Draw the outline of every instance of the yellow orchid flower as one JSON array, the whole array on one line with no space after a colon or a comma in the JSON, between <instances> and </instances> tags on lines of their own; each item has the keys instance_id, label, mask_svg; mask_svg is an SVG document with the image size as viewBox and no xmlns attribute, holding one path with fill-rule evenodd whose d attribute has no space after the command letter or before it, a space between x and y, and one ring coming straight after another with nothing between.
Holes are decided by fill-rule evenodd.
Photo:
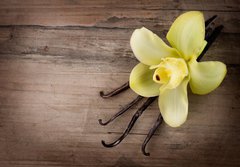
<instances>
[{"instance_id":1,"label":"yellow orchid flower","mask_svg":"<svg viewBox=\"0 0 240 167\"><path fill-rule=\"evenodd\" d=\"M193 93L202 95L207 94L217 88L223 80L227 72L226 65L221 62L215 61L198 62L196 60L203 50L207 43L204 39L205 35L205 26L203 14L197 11L190 11L192 12L187 12L179 16L172 25L167 35L167 39L172 47L170 47L160 38L155 34L146 28L136 29L131 36L130 43L133 53L140 62L140 63L135 66L131 72L129 83L131 89L141 96L148 97L159 96L158 104L159 104L160 111L165 122L172 127L177 127L181 125L186 121L188 113L188 107L187 86L190 82L190 87Z\"/></svg>"}]
</instances>

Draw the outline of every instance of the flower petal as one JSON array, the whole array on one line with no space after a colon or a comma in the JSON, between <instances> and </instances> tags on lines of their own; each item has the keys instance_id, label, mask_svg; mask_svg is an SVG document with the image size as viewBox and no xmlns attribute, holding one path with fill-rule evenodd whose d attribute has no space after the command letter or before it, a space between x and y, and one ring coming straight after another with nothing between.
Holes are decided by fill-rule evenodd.
<instances>
[{"instance_id":1,"label":"flower petal","mask_svg":"<svg viewBox=\"0 0 240 167\"><path fill-rule=\"evenodd\" d=\"M179 57L179 53L175 50L177 49L172 48L165 44L163 40L155 34L149 30L143 27L144 28L138 29L136 29L133 33L130 40L130 44L136 58L142 63L150 66L151 65L156 65L160 63L161 59L162 58L170 56L173 57Z\"/></svg>"},{"instance_id":2,"label":"flower petal","mask_svg":"<svg viewBox=\"0 0 240 167\"><path fill-rule=\"evenodd\" d=\"M130 82L130 88L135 92L140 95L145 97L149 97L158 96L159 94L159 92L160 84L155 83L152 78L153 78L154 70L150 70L148 66L141 63L140 63L134 67L130 75L129 84Z\"/></svg>"},{"instance_id":3,"label":"flower petal","mask_svg":"<svg viewBox=\"0 0 240 167\"><path fill-rule=\"evenodd\" d=\"M190 11L192 12L187 12L181 15L175 20L170 29L167 35L167 38L172 47L176 48L181 54L184 58L185 60L189 60L191 57L195 56L195 57L199 56L206 44L206 41L204 40L205 36L205 27L204 18L202 13L197 11Z\"/></svg>"},{"instance_id":4,"label":"flower petal","mask_svg":"<svg viewBox=\"0 0 240 167\"><path fill-rule=\"evenodd\" d=\"M202 62L198 63L195 59L192 59L189 63L189 68L191 77L190 84L191 89L193 93L202 95L205 94L209 93L215 89L220 85L224 78L227 72L226 66L224 63L216 61L210 61Z\"/></svg>"},{"instance_id":5,"label":"flower petal","mask_svg":"<svg viewBox=\"0 0 240 167\"><path fill-rule=\"evenodd\" d=\"M189 81L189 77L186 77L180 85L174 89L168 89L160 93L158 104L159 104L160 111L162 115L164 120L169 126L173 127L177 127L181 125L186 121L188 113L188 104L187 89L187 85Z\"/></svg>"}]
</instances>

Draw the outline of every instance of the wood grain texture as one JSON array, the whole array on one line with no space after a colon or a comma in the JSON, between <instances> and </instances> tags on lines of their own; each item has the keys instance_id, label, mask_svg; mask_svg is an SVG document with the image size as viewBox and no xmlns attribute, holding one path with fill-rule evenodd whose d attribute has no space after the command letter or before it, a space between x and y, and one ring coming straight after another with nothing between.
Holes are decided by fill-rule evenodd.
<instances>
[{"instance_id":1,"label":"wood grain texture","mask_svg":"<svg viewBox=\"0 0 240 167\"><path fill-rule=\"evenodd\" d=\"M102 166L147 166L151 167L156 166L169 167L174 166L190 167L194 166L199 167L214 166L227 167L240 166L240 124L240 52L239 41L240 37L239 24L239 1L205 1L197 2L187 0L181 1L131 1L131 6L128 1L80 1L70 0L27 1L1 0L0 5L0 167L25 167L41 166L45 167ZM187 122L179 128L171 128L164 124L160 127L149 144L150 157L143 156L140 150L141 145L146 135L153 124L159 112L156 102L143 114L130 134L118 147L110 149L105 148L100 144L101 140L112 141L120 135L126 127L134 112L141 104L141 103L107 126L103 127L98 124L98 118L107 119L137 95L130 90L110 99L100 99L99 90L109 91L127 81L131 70L138 62L134 57L129 45L129 38L134 29L143 26L148 27L164 39L170 25L179 14L189 10L201 10L207 18L215 14L219 14L219 21L225 26L224 31L206 54L203 60L218 60L227 64L228 74L220 87L209 95L201 96L193 95L189 89L189 114Z\"/></svg>"},{"instance_id":2,"label":"wood grain texture","mask_svg":"<svg viewBox=\"0 0 240 167\"><path fill-rule=\"evenodd\" d=\"M224 32L239 33L239 26L240 26L238 18L240 13L238 2L238 0L218 1L209 1L205 0L201 2L197 3L196 2L187 0L183 1L176 1L172 0L166 1L161 1L157 0L153 1L144 0L146 1L133 0L129 5L129 1L123 0L117 0L111 1L107 0L101 1L90 1L86 0L82 1L70 0L57 0L33 1L29 0L23 1L16 1L2 0L0 3L0 18L1 16L0 25L32 25L55 26L74 26L93 27L116 28L136 28L141 26L145 26L152 29L155 28L160 30L166 28L168 29L175 18L184 11L195 10L204 11L204 15L207 17L217 14L221 20L221 23L225 25Z\"/></svg>"}]
</instances>

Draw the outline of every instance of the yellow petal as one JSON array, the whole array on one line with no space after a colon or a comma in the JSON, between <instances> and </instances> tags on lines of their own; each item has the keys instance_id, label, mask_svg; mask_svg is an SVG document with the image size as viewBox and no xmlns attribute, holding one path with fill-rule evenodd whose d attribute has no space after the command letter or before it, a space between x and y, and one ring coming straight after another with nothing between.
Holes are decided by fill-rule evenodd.
<instances>
[{"instance_id":1,"label":"yellow petal","mask_svg":"<svg viewBox=\"0 0 240 167\"><path fill-rule=\"evenodd\" d=\"M160 85L154 82L152 79L154 71L149 69L149 66L140 63L134 67L130 75L129 84L130 82L130 88L135 92L140 95L145 97L149 97L158 96L159 94L159 89Z\"/></svg>"},{"instance_id":2,"label":"yellow petal","mask_svg":"<svg viewBox=\"0 0 240 167\"><path fill-rule=\"evenodd\" d=\"M146 65L156 65L160 63L161 59L162 58L170 56L173 57L179 57L179 56L178 52L174 49L165 44L163 40L155 34L149 30L143 27L144 28L138 29L136 29L133 33L130 40L130 44L136 58L142 63Z\"/></svg>"},{"instance_id":3,"label":"yellow petal","mask_svg":"<svg viewBox=\"0 0 240 167\"><path fill-rule=\"evenodd\" d=\"M174 89L167 89L164 91L160 93L158 104L159 104L160 111L162 115L164 120L169 126L173 127L177 127L181 125L186 121L188 113L188 104L187 89L187 85L189 81L189 77L186 77L180 85Z\"/></svg>"},{"instance_id":4,"label":"yellow petal","mask_svg":"<svg viewBox=\"0 0 240 167\"><path fill-rule=\"evenodd\" d=\"M206 41L204 40L205 36L205 27L204 18L202 13L197 11L190 11L192 12L187 12L181 15L175 20L170 29L167 35L167 38L172 47L176 48L181 54L184 58L185 60L189 60L191 57L195 56L195 57L199 56L206 44Z\"/></svg>"},{"instance_id":5,"label":"yellow petal","mask_svg":"<svg viewBox=\"0 0 240 167\"><path fill-rule=\"evenodd\" d=\"M189 63L189 68L191 77L190 84L191 89L193 93L202 95L205 94L209 93L215 89L220 85L224 78L227 72L226 65L221 62L215 61L210 61L202 62L198 63L195 59L192 59Z\"/></svg>"}]
</instances>

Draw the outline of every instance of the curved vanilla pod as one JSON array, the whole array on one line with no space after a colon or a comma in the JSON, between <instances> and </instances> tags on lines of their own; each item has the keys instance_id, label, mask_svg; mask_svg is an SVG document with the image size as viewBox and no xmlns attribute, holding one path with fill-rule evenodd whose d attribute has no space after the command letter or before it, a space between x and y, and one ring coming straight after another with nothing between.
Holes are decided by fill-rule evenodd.
<instances>
[{"instance_id":1,"label":"curved vanilla pod","mask_svg":"<svg viewBox=\"0 0 240 167\"><path fill-rule=\"evenodd\" d=\"M157 97L152 97L148 98L144 104L139 108L133 116L127 128L121 136L115 141L109 144L106 144L105 141L102 140L102 143L104 147L112 147L116 146L122 142L122 141L129 133L137 120L147 108Z\"/></svg>"},{"instance_id":2,"label":"curved vanilla pod","mask_svg":"<svg viewBox=\"0 0 240 167\"><path fill-rule=\"evenodd\" d=\"M160 113L155 123L148 133L148 134L144 141L142 145L142 149L141 149L143 154L146 156L148 156L151 154L148 152L146 152L146 146L156 131L163 121L163 119L161 115Z\"/></svg>"},{"instance_id":3,"label":"curved vanilla pod","mask_svg":"<svg viewBox=\"0 0 240 167\"><path fill-rule=\"evenodd\" d=\"M125 113L127 111L133 106L143 99L144 97L139 95L139 96L132 101L126 105L118 112L114 115L107 121L106 122L102 122L102 119L100 119L98 120L100 125L103 125L104 126L108 124L114 120L118 117Z\"/></svg>"},{"instance_id":4,"label":"curved vanilla pod","mask_svg":"<svg viewBox=\"0 0 240 167\"><path fill-rule=\"evenodd\" d=\"M103 98L108 98L116 95L128 89L129 89L129 82L126 82L126 83L112 91L106 94L102 91L100 91L100 96Z\"/></svg>"}]
</instances>

